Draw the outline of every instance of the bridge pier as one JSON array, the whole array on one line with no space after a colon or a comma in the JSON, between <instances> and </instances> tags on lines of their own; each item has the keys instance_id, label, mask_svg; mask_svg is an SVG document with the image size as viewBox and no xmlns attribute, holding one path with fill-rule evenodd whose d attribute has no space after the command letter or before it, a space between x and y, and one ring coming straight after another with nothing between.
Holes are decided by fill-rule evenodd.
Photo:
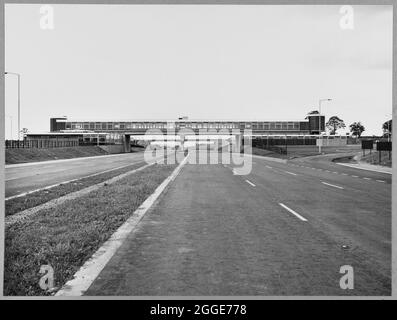
<instances>
[{"instance_id":1,"label":"bridge pier","mask_svg":"<svg viewBox=\"0 0 397 320\"><path fill-rule=\"evenodd\" d=\"M236 136L235 134L235 146L233 151L237 153L240 153L241 150L242 136L241 134L237 134Z\"/></svg>"},{"instance_id":2,"label":"bridge pier","mask_svg":"<svg viewBox=\"0 0 397 320\"><path fill-rule=\"evenodd\" d=\"M124 152L127 153L131 152L131 139L130 135L124 135L123 142L124 148Z\"/></svg>"}]
</instances>

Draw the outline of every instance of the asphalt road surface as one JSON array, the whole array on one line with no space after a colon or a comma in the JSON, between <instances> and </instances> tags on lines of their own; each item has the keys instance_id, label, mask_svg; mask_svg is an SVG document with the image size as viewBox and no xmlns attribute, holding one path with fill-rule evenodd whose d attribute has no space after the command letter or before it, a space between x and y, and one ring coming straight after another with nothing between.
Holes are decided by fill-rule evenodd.
<instances>
[{"instance_id":1,"label":"asphalt road surface","mask_svg":"<svg viewBox=\"0 0 397 320\"><path fill-rule=\"evenodd\" d=\"M77 158L64 160L48 161L38 163L6 166L5 173L5 198L9 197L66 181L87 176L93 174L120 167L129 165L143 161L143 153L129 153L116 155L92 157L81 159Z\"/></svg>"},{"instance_id":2,"label":"asphalt road surface","mask_svg":"<svg viewBox=\"0 0 397 320\"><path fill-rule=\"evenodd\" d=\"M138 226L112 258L88 290L85 295L315 295L391 295L391 175L345 167L329 162L329 156L291 160L286 164L254 158L252 172L245 176L234 175L232 165L185 165L179 175L148 213ZM340 268L345 265L353 266L354 275L354 289L341 290L339 282L341 277Z\"/></svg>"}]
</instances>

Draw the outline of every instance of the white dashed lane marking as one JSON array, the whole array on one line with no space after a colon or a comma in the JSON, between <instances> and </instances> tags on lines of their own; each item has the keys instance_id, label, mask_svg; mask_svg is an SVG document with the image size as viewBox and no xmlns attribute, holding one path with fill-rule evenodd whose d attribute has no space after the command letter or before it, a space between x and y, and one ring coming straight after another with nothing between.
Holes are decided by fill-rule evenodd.
<instances>
[{"instance_id":1,"label":"white dashed lane marking","mask_svg":"<svg viewBox=\"0 0 397 320\"><path fill-rule=\"evenodd\" d=\"M285 171L283 172L293 175L297 176L295 175L298 175L292 172L286 171Z\"/></svg>"},{"instance_id":2,"label":"white dashed lane marking","mask_svg":"<svg viewBox=\"0 0 397 320\"><path fill-rule=\"evenodd\" d=\"M307 221L307 219L306 219L302 216L293 210L289 208L285 205L283 203L279 203L280 207L281 206L288 211L294 215L302 221Z\"/></svg>"},{"instance_id":3,"label":"white dashed lane marking","mask_svg":"<svg viewBox=\"0 0 397 320\"><path fill-rule=\"evenodd\" d=\"M369 180L373 180L371 178L365 177L362 179Z\"/></svg>"},{"instance_id":4,"label":"white dashed lane marking","mask_svg":"<svg viewBox=\"0 0 397 320\"><path fill-rule=\"evenodd\" d=\"M254 187L256 186L256 185L249 181L250 180L245 180L247 183Z\"/></svg>"},{"instance_id":5,"label":"white dashed lane marking","mask_svg":"<svg viewBox=\"0 0 397 320\"><path fill-rule=\"evenodd\" d=\"M322 182L322 184L330 186L336 188L341 189L345 189L343 187L331 184L324 182Z\"/></svg>"},{"instance_id":6,"label":"white dashed lane marking","mask_svg":"<svg viewBox=\"0 0 397 320\"><path fill-rule=\"evenodd\" d=\"M385 181L381 180L375 180L378 182L385 183Z\"/></svg>"}]
</instances>

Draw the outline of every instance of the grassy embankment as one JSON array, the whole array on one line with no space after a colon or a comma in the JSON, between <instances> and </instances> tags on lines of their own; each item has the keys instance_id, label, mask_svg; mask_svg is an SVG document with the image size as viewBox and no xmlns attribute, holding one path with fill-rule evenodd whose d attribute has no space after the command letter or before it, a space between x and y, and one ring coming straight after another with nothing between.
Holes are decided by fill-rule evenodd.
<instances>
[{"instance_id":1,"label":"grassy embankment","mask_svg":"<svg viewBox=\"0 0 397 320\"><path fill-rule=\"evenodd\" d=\"M387 151L382 151L381 154L381 158L379 162L379 153L376 151L372 151L371 155L367 149L365 157L364 155L360 157L360 161L375 165L379 165L389 167L393 166L392 165L392 158L389 159L389 152Z\"/></svg>"},{"instance_id":2,"label":"grassy embankment","mask_svg":"<svg viewBox=\"0 0 397 320\"><path fill-rule=\"evenodd\" d=\"M156 164L112 184L106 186L74 200L59 205L55 208L42 210L37 215L17 223L7 226L5 232L5 246L4 295L47 295L52 294L41 289L38 282L43 275L39 273L41 265L50 265L54 270L54 278L55 286L59 287L72 278L74 274L84 263L131 215L170 173L175 169L176 165L168 165Z\"/></svg>"},{"instance_id":3,"label":"grassy embankment","mask_svg":"<svg viewBox=\"0 0 397 320\"><path fill-rule=\"evenodd\" d=\"M109 154L98 146L79 146L77 147L51 148L25 148L6 149L6 153L5 156L6 160L6 164L14 164L31 162L52 160L65 159L69 159L73 158L95 156L104 155Z\"/></svg>"},{"instance_id":4,"label":"grassy embankment","mask_svg":"<svg viewBox=\"0 0 397 320\"><path fill-rule=\"evenodd\" d=\"M22 148L6 149L5 154L6 164L16 164L23 163L44 161L53 160L68 159L84 157L107 155L110 153L97 146L76 146L78 147L42 148ZM131 152L140 152L144 150L144 147L133 146L131 148Z\"/></svg>"},{"instance_id":5,"label":"grassy embankment","mask_svg":"<svg viewBox=\"0 0 397 320\"><path fill-rule=\"evenodd\" d=\"M269 150L257 148L252 148L252 152L254 155L258 155L278 158L287 159L310 156L319 155L319 151L318 146L287 146L287 154L280 154ZM338 153L353 152L357 152L360 150L360 146L356 145L348 145L344 146L340 146L336 147L334 146L330 146L322 147L321 152L323 154ZM284 148L286 146L279 146Z\"/></svg>"}]
</instances>

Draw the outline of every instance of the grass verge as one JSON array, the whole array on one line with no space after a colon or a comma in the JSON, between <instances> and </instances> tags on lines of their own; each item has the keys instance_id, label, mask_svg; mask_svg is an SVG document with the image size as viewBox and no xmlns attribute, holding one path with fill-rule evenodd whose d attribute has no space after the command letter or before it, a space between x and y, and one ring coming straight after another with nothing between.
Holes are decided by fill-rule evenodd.
<instances>
[{"instance_id":1,"label":"grass verge","mask_svg":"<svg viewBox=\"0 0 397 320\"><path fill-rule=\"evenodd\" d=\"M381 158L379 162L379 152L377 151L373 151L370 155L367 150L367 154L366 155L361 157L360 160L360 161L375 165L379 165L389 167L393 166L392 165L392 162L391 155L389 159L389 152L387 151L382 151L381 154Z\"/></svg>"},{"instance_id":2,"label":"grass verge","mask_svg":"<svg viewBox=\"0 0 397 320\"><path fill-rule=\"evenodd\" d=\"M176 165L168 165L156 164L152 166L114 183L75 200L66 202L53 209L44 210L33 218L6 227L5 234L4 287L4 295L15 296L50 295L50 293L41 289L39 283L41 277L40 270L41 265L50 265L54 270L54 287L59 287L72 278L74 274L84 263L131 215L140 205L161 183L175 169Z\"/></svg>"},{"instance_id":3,"label":"grass verge","mask_svg":"<svg viewBox=\"0 0 397 320\"><path fill-rule=\"evenodd\" d=\"M287 154L280 154L273 151L268 150L254 147L252 149L252 153L256 155L265 156L283 159L288 159L319 155L319 151L318 146L291 146L289 145L286 150L287 150ZM321 152L323 154L343 153L360 151L359 147L361 147L357 145L348 145L344 146L326 146L322 147ZM286 146L279 146L284 148Z\"/></svg>"}]
</instances>

